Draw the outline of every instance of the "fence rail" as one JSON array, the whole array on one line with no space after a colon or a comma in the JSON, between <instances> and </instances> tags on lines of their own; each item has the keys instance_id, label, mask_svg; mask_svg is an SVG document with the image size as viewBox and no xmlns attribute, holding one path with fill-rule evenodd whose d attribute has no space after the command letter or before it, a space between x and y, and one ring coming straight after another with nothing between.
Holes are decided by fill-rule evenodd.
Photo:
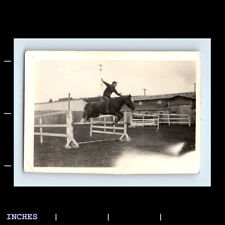
<instances>
[{"instance_id":1,"label":"fence rail","mask_svg":"<svg viewBox=\"0 0 225 225\"><path fill-rule=\"evenodd\" d=\"M91 118L90 132L90 136L92 136L93 133L106 134L118 135L120 136L119 140L123 140L130 141L130 138L127 133L127 113L125 113L124 116L123 121L121 121L117 123L115 123L115 116L111 115L104 115L97 118ZM107 121L107 117L111 119L111 121ZM107 124L109 124L112 126L107 126ZM117 126L119 125L124 125L122 126ZM104 120L101 120L102 119ZM99 130L96 130L97 129Z\"/></svg>"},{"instance_id":2,"label":"fence rail","mask_svg":"<svg viewBox=\"0 0 225 225\"><path fill-rule=\"evenodd\" d=\"M131 127L135 127L140 126L144 127L145 126L157 126L157 129L159 129L159 124L166 124L171 125L175 124L186 125L191 126L191 120L189 115L187 114L149 114L133 113L131 117Z\"/></svg>"},{"instance_id":3,"label":"fence rail","mask_svg":"<svg viewBox=\"0 0 225 225\"><path fill-rule=\"evenodd\" d=\"M171 125L175 124L186 125L186 123L189 127L191 126L191 122L190 117L188 114L159 114L159 123L162 124L166 124Z\"/></svg>"},{"instance_id":4,"label":"fence rail","mask_svg":"<svg viewBox=\"0 0 225 225\"><path fill-rule=\"evenodd\" d=\"M151 126L156 126L158 130L159 128L159 119L158 115L147 114L133 113L131 116L130 122L130 126L133 127L142 126L140 127Z\"/></svg>"},{"instance_id":5,"label":"fence rail","mask_svg":"<svg viewBox=\"0 0 225 225\"><path fill-rule=\"evenodd\" d=\"M41 115L37 115L36 114L35 119L38 119L38 124L35 124L34 126L35 128L39 128L39 132L34 132L34 135L36 135L40 136L40 143L43 143L43 137L45 136L58 137L62 137L66 138L66 143L65 148L67 148L68 149L72 147L71 144L71 142L76 149L77 147L78 149L79 145L76 141L73 136L73 131L72 122L73 124L72 110L71 112L69 105L68 107L68 111L62 111L51 113L46 113ZM64 124L44 124L42 119L44 118L42 117L50 117L58 115L64 114L66 118L66 123ZM66 129L65 133L57 133L43 132L43 128L52 128L54 127L65 127Z\"/></svg>"},{"instance_id":6,"label":"fence rail","mask_svg":"<svg viewBox=\"0 0 225 225\"><path fill-rule=\"evenodd\" d=\"M48 136L59 137L68 137L68 135L67 134L53 133L39 132L34 132L34 135Z\"/></svg>"}]
</instances>

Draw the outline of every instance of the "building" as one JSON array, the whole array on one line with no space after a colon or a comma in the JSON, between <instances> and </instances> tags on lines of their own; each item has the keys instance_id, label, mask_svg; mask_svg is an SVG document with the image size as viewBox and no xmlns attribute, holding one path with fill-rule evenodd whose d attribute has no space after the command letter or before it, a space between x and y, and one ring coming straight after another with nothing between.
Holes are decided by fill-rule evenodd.
<instances>
[{"instance_id":1,"label":"building","mask_svg":"<svg viewBox=\"0 0 225 225\"><path fill-rule=\"evenodd\" d=\"M193 124L195 123L196 101L196 93L194 92L183 92L185 93L163 94L165 95L141 96L133 96L133 100L135 105L135 111L139 113L164 114L187 114L189 115L191 119L191 123Z\"/></svg>"},{"instance_id":2,"label":"building","mask_svg":"<svg viewBox=\"0 0 225 225\"><path fill-rule=\"evenodd\" d=\"M195 124L195 116L196 108L195 110L196 102L196 96L195 92L187 92L183 93L179 93L159 95L145 96L132 96L135 106L135 111L138 113L163 114L185 114L190 116L191 120L191 124ZM68 110L68 98L61 98L56 101L49 100L49 102L41 103L35 103L35 113L39 114L40 113L48 113L53 111ZM96 102L102 100L102 97L92 97L88 98L78 98L76 99L70 98L70 107L73 112L74 120L76 123L82 119L84 107L87 103L92 102ZM121 111L131 111L127 107L123 107Z\"/></svg>"},{"instance_id":3,"label":"building","mask_svg":"<svg viewBox=\"0 0 225 225\"><path fill-rule=\"evenodd\" d=\"M68 109L68 98L60 98L60 99L56 101L52 101L50 98L49 102L39 103L35 103L35 115L47 113L64 110L67 111ZM85 107L86 103L88 102L81 98L77 99L70 98L70 109L72 110L73 114L74 122L77 122L81 120L83 115L84 105ZM52 121L48 122L51 123L52 123ZM56 118L51 118L54 119Z\"/></svg>"}]
</instances>

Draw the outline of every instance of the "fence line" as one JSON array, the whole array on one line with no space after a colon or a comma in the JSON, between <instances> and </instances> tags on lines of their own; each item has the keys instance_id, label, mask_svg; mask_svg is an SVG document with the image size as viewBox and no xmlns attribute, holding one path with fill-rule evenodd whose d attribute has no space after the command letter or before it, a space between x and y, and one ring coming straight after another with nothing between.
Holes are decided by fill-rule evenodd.
<instances>
[{"instance_id":1,"label":"fence line","mask_svg":"<svg viewBox=\"0 0 225 225\"><path fill-rule=\"evenodd\" d=\"M127 133L127 115L125 112L124 117L124 121L121 121L116 124L115 123L115 116L111 115L102 115L97 118L101 121L97 121L92 118L91 117L91 122L73 122L73 117L72 112L70 108L70 95L69 93L68 107L68 111L63 111L47 113L40 115L35 115L34 119L38 119L39 123L40 124L34 124L34 128L39 128L39 132L34 132L34 135L39 135L40 137L40 143L44 143L43 137L45 136L58 137L62 137L66 138L66 143L65 148L69 149L73 147L75 148L79 148L79 144L93 143L97 142L110 141L108 140L98 140L92 141L78 142L74 139L73 132L73 125L86 125L86 124L90 125L90 136L92 136L94 132L95 133L111 134L116 135L120 135L119 140L123 141L123 140L127 141L131 140ZM58 115L65 115L66 117L66 123L64 124L43 124L43 120L41 120L45 117L50 117L55 116ZM59 127L65 127L67 132L63 133L57 133L43 132L43 128L56 128ZM112 118L112 121L107 121L107 118ZM118 138L116 139L109 139L112 140L118 140ZM96 130L96 129L100 129L101 130ZM103 119L103 121L100 120Z\"/></svg>"},{"instance_id":2,"label":"fence line","mask_svg":"<svg viewBox=\"0 0 225 225\"><path fill-rule=\"evenodd\" d=\"M147 114L133 113L131 116L130 122L130 126L133 127L142 126L140 127L151 126L156 126L158 131L159 127L159 116L157 115Z\"/></svg>"},{"instance_id":3,"label":"fence line","mask_svg":"<svg viewBox=\"0 0 225 225\"><path fill-rule=\"evenodd\" d=\"M131 116L131 127L135 127L140 126L142 127L147 126L157 126L157 129L159 129L159 124L169 124L167 125L178 124L184 125L187 124L190 128L191 124L191 120L189 115L187 114L149 114L133 113Z\"/></svg>"},{"instance_id":4,"label":"fence line","mask_svg":"<svg viewBox=\"0 0 225 225\"><path fill-rule=\"evenodd\" d=\"M79 146L79 145L76 141L73 136L73 125L72 127L73 119L72 112L70 108L70 95L69 93L68 107L68 111L61 111L52 113L48 113L40 115L36 115L35 118L35 119L39 119L39 124L35 124L34 126L35 128L39 128L39 132L34 132L34 135L39 135L40 137L40 143L43 143L43 136L62 137L66 138L66 143L65 148L69 149L73 147L78 148ZM66 123L64 124L43 124L42 118L45 117L49 117L57 115L60 115L63 114L66 116ZM66 133L57 133L43 132L43 128L49 128L54 127L65 127L66 129Z\"/></svg>"},{"instance_id":5,"label":"fence line","mask_svg":"<svg viewBox=\"0 0 225 225\"><path fill-rule=\"evenodd\" d=\"M162 124L169 124L167 125L178 124L184 125L187 124L190 128L191 124L191 120L189 115L187 114L159 114L159 123Z\"/></svg>"}]
</instances>

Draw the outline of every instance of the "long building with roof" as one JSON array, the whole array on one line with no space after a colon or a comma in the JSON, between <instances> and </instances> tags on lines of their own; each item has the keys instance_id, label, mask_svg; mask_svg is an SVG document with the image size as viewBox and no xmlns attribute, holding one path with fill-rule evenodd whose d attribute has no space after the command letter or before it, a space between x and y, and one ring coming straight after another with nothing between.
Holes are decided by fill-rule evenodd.
<instances>
[{"instance_id":1,"label":"long building with roof","mask_svg":"<svg viewBox=\"0 0 225 225\"><path fill-rule=\"evenodd\" d=\"M192 124L195 123L196 103L196 93L194 92L185 92L183 93L165 94L161 95L135 96L134 95L133 100L135 104L135 111L139 113L163 114L187 114L190 116Z\"/></svg>"},{"instance_id":2,"label":"long building with roof","mask_svg":"<svg viewBox=\"0 0 225 225\"><path fill-rule=\"evenodd\" d=\"M195 116L196 108L195 110L196 100L196 92L185 92L183 93L178 93L158 95L148 95L132 96L135 107L135 111L139 113L163 114L188 114L191 119L191 123L194 124L195 122ZM35 111L45 111L47 112L52 111L63 110L67 110L68 106L68 98L61 98L56 101L49 100L49 102L41 103L35 103ZM76 114L75 118L76 117L75 121L79 121L82 117L85 104L89 102L96 102L102 100L102 97L91 97L89 98L71 98L70 102L72 111ZM130 111L129 110L126 106L126 110ZM124 108L121 110L125 110Z\"/></svg>"}]
</instances>

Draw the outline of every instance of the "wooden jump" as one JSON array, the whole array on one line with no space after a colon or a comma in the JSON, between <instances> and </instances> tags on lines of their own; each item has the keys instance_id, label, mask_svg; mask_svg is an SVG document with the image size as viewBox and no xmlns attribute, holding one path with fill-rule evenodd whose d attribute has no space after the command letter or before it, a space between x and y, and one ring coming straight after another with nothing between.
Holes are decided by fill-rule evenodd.
<instances>
[{"instance_id":1,"label":"wooden jump","mask_svg":"<svg viewBox=\"0 0 225 225\"><path fill-rule=\"evenodd\" d=\"M158 131L159 127L159 116L157 115L147 114L133 113L131 117L131 125L129 126L134 127L142 126L140 127L151 126L156 126Z\"/></svg>"},{"instance_id":2,"label":"wooden jump","mask_svg":"<svg viewBox=\"0 0 225 225\"><path fill-rule=\"evenodd\" d=\"M103 115L97 118L96 119L102 118L105 120L103 121L97 121L96 122L95 118L91 118L90 132L90 136L93 136L93 133L110 134L114 135L118 135L121 137L117 140L124 141L129 141L131 140L127 133L127 113L124 113L124 116L123 121L121 121L117 123L115 123L115 116L113 115ZM106 118L110 118L113 120L111 121L107 121ZM107 126L107 124L111 124L111 126ZM124 125L122 126L117 126L119 125ZM96 130L97 129L99 130Z\"/></svg>"},{"instance_id":3,"label":"wooden jump","mask_svg":"<svg viewBox=\"0 0 225 225\"><path fill-rule=\"evenodd\" d=\"M127 115L125 112L124 117L124 121L119 121L116 125L115 122L115 116L111 115L103 115L98 117L97 119L102 119L103 117L103 121L96 121L96 120L92 118L90 122L73 122L73 118L71 109L70 108L70 95L69 93L68 107L68 111L62 111L50 113L46 113L41 115L35 115L34 119L38 119L39 123L34 125L34 128L39 128L39 132L34 132L34 135L36 135L40 136L40 143L43 143L43 137L46 136L57 137L61 137L66 138L66 143L65 148L68 149L75 148L79 148L79 145L82 144L94 143L101 142L118 140L123 141L130 141L130 138L127 133ZM90 136L92 137L94 132L95 133L101 133L106 134L119 135L120 137L115 139L105 140L97 140L81 142L77 142L74 138L73 133L73 125L90 125ZM66 123L64 124L43 124L43 117L51 117L56 115L65 115L66 117ZM57 133L43 132L43 128L56 128L59 127L65 127L67 132L63 133ZM112 121L107 121L106 117L107 118L112 118Z\"/></svg>"}]
</instances>

